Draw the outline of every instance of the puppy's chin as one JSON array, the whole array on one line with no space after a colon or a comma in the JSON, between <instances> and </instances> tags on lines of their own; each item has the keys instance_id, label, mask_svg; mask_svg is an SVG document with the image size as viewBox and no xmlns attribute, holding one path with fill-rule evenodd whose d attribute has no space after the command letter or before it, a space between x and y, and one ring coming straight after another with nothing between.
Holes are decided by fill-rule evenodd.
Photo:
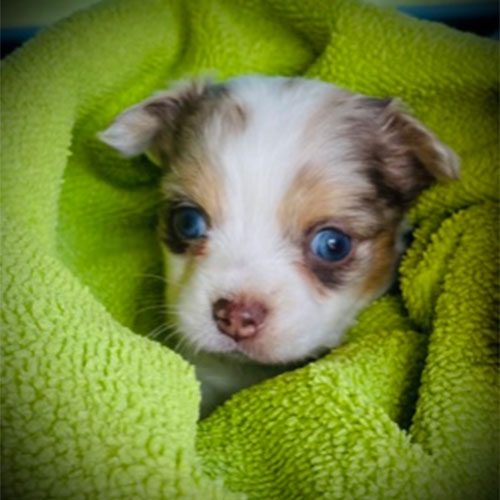
<instances>
[{"instance_id":1,"label":"puppy's chin","mask_svg":"<svg viewBox=\"0 0 500 500\"><path fill-rule=\"evenodd\" d=\"M300 363L314 359L327 351L327 347L304 350L300 352L291 352L282 346L277 346L263 338L244 340L237 343L237 352L248 359L262 364L277 365L291 365Z\"/></svg>"},{"instance_id":2,"label":"puppy's chin","mask_svg":"<svg viewBox=\"0 0 500 500\"><path fill-rule=\"evenodd\" d=\"M278 350L266 347L265 342L260 342L255 339L244 340L237 342L229 340L230 342L223 341L219 343L213 343L208 346L192 347L196 352L207 353L226 359L242 363L256 363L264 365L288 365L286 366L298 365L319 357L327 352L328 348L320 348L297 355L286 355Z\"/></svg>"}]
</instances>

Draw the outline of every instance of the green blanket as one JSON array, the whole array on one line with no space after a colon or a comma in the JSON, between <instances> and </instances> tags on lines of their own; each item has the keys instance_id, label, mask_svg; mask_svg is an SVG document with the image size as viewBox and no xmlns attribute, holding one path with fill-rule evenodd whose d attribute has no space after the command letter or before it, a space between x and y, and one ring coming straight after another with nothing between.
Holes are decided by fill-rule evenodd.
<instances>
[{"instance_id":1,"label":"green blanket","mask_svg":"<svg viewBox=\"0 0 500 500\"><path fill-rule=\"evenodd\" d=\"M3 67L2 104L2 334L2 488L5 499L176 499L407 499L498 498L497 244L498 240L498 50L497 43L346 0L123 0L105 3L50 28L8 58ZM118 112L177 78L214 69L220 78L252 72L317 77L370 95L403 97L418 117L463 157L460 183L436 185L423 194L411 214L416 236L400 268L400 292L383 298L364 311L345 344L322 359L243 391L205 420L198 424L199 390L192 367L162 343L147 337L161 323L162 267L155 235L158 173L145 158L124 161L96 139L96 131L104 129Z\"/></svg>"}]
</instances>

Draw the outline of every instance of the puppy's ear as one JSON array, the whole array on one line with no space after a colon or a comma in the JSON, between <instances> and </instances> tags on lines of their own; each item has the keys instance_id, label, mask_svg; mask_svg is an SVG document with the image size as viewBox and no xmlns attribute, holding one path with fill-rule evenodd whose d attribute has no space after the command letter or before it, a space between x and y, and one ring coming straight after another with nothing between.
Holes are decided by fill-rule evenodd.
<instances>
[{"instance_id":1,"label":"puppy's ear","mask_svg":"<svg viewBox=\"0 0 500 500\"><path fill-rule=\"evenodd\" d=\"M391 99L384 110L384 121L383 130L389 135L388 140L396 138L396 142L406 150L411 155L436 179L458 179L459 167L460 162L458 157L453 150L443 143L427 128L415 118L408 114L403 103L397 99Z\"/></svg>"},{"instance_id":2,"label":"puppy's ear","mask_svg":"<svg viewBox=\"0 0 500 500\"><path fill-rule=\"evenodd\" d=\"M433 180L453 180L459 178L459 168L460 160L453 150L439 140L435 134L407 112L403 104L398 99L378 100L378 105L381 110L381 125L379 137L378 169L377 176L389 189L399 197L398 201L405 205L411 204L422 190L428 187Z\"/></svg>"},{"instance_id":3,"label":"puppy's ear","mask_svg":"<svg viewBox=\"0 0 500 500\"><path fill-rule=\"evenodd\" d=\"M168 147L183 111L194 108L204 92L205 84L198 82L193 82L173 90L157 94L136 105L135 105L120 113L108 128L97 135L99 139L113 148L126 157L132 157L144 153L155 163L159 165L158 153L156 145L159 140Z\"/></svg>"}]
</instances>

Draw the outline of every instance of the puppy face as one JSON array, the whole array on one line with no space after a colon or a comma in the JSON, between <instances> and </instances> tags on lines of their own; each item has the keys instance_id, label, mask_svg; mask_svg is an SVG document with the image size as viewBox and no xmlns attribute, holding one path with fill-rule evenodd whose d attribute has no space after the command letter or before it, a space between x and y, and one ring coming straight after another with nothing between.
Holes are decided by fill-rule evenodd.
<instances>
[{"instance_id":1,"label":"puppy face","mask_svg":"<svg viewBox=\"0 0 500 500\"><path fill-rule=\"evenodd\" d=\"M402 246L400 242L403 212L434 178L455 178L459 167L456 155L418 122L400 110L394 102L353 94L322 82L295 78L245 77L217 85L193 85L152 98L124 112L100 138L127 156L149 151L166 172L162 188L165 195L160 234L168 262L169 302L177 304L179 328L196 349L218 353L240 353L262 363L284 363L311 357L339 343L360 309L384 292L391 283Z\"/></svg>"}]
</instances>

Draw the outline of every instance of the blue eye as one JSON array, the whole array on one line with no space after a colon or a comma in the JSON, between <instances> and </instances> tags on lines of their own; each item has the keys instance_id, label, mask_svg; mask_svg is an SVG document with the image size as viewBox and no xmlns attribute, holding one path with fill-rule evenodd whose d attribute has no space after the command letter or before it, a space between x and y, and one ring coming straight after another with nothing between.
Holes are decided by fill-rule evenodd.
<instances>
[{"instance_id":1,"label":"blue eye","mask_svg":"<svg viewBox=\"0 0 500 500\"><path fill-rule=\"evenodd\" d=\"M185 206L187 207L179 207L172 212L171 218L172 226L178 236L184 239L197 239L203 237L206 232L207 226L205 218L202 212L198 208Z\"/></svg>"},{"instance_id":2,"label":"blue eye","mask_svg":"<svg viewBox=\"0 0 500 500\"><path fill-rule=\"evenodd\" d=\"M332 262L340 261L341 260L348 255L351 249L351 240L349 236L333 228L326 228L316 233L310 243L310 247L314 255L324 260Z\"/></svg>"}]
</instances>

